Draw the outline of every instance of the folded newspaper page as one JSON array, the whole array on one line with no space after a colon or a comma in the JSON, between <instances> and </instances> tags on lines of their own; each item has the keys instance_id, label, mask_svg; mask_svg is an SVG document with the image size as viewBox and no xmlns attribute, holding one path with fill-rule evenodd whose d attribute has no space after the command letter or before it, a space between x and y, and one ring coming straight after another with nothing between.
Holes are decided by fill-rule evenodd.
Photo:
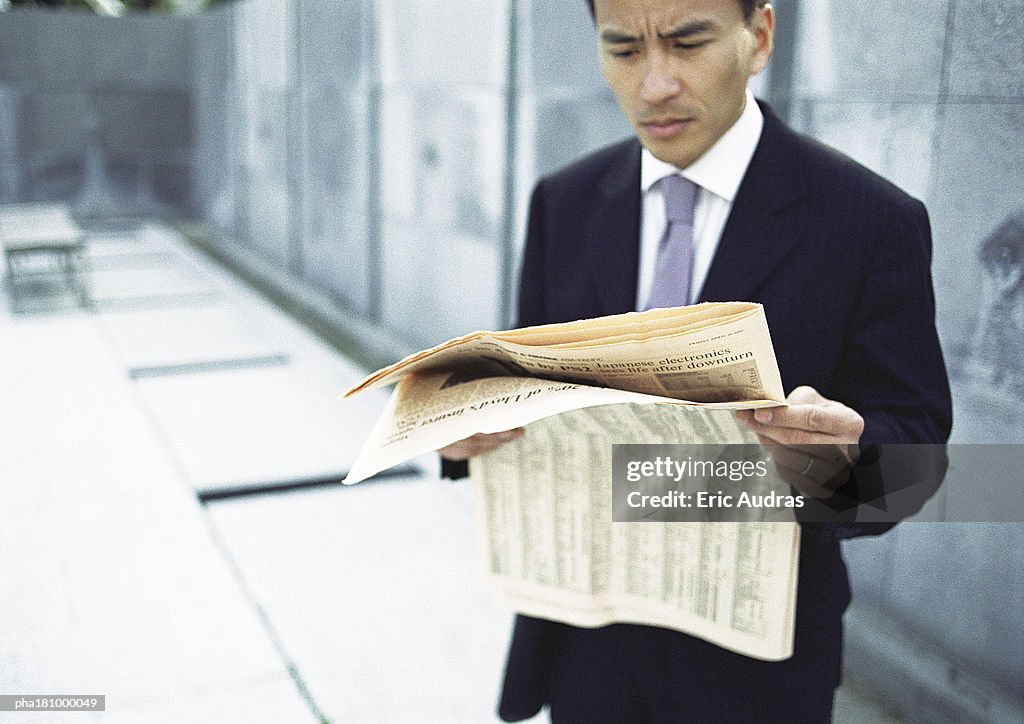
<instances>
[{"instance_id":1,"label":"folded newspaper page","mask_svg":"<svg viewBox=\"0 0 1024 724\"><path fill-rule=\"evenodd\" d=\"M728 410L784 405L784 393L763 309L758 303L710 303L498 332L475 332L410 356L367 377L344 395L397 382L387 407L371 431L345 482L355 483L402 462L480 432L496 432L529 425L525 437L471 462L484 560L501 598L516 611L582 626L600 626L617 620L674 628L758 659L777 660L791 656L799 530L795 523L752 519L725 523L612 523L611 456L614 443L756 443Z\"/></svg>"},{"instance_id":2,"label":"folded newspaper page","mask_svg":"<svg viewBox=\"0 0 1024 724\"><path fill-rule=\"evenodd\" d=\"M383 470L477 433L507 430L574 409L626 402L664 403L737 409L782 405L784 393L763 309L758 303L708 303L499 332L476 332L415 354L374 373L345 393L346 398L368 388L399 383L387 407L365 442L345 482L356 483Z\"/></svg>"},{"instance_id":3,"label":"folded newspaper page","mask_svg":"<svg viewBox=\"0 0 1024 724\"><path fill-rule=\"evenodd\" d=\"M501 602L520 613L590 628L621 621L669 628L693 635L736 652L763 660L782 660L792 655L800 527L794 522L765 522L752 510L749 520L734 522L613 522L611 480L613 443L672 443L691 440L749 443L757 440L726 411L629 404L580 409L531 424L523 437L471 462L484 571Z\"/></svg>"}]
</instances>

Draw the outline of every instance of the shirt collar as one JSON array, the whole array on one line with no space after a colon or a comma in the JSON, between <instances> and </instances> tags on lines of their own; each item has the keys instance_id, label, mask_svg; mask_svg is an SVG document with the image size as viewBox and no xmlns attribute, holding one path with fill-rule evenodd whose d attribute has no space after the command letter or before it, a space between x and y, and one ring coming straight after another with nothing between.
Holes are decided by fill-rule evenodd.
<instances>
[{"instance_id":1,"label":"shirt collar","mask_svg":"<svg viewBox=\"0 0 1024 724\"><path fill-rule=\"evenodd\" d=\"M642 151L641 164L641 190L644 194L660 179L670 174L677 173L731 203L735 197L760 138L764 122L763 115L751 92L747 88L745 107L740 117L728 131L703 155L686 168L682 170L653 156L645 147Z\"/></svg>"}]
</instances>

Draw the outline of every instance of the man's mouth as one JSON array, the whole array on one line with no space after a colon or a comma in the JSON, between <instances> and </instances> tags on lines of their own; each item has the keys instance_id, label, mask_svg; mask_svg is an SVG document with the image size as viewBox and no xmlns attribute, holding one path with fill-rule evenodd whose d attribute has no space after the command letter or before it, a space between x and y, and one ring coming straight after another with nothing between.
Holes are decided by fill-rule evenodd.
<instances>
[{"instance_id":1,"label":"man's mouth","mask_svg":"<svg viewBox=\"0 0 1024 724\"><path fill-rule=\"evenodd\" d=\"M641 124L650 136L660 140L670 139L682 133L693 121L694 119L666 117L664 118L656 118L642 122Z\"/></svg>"}]
</instances>

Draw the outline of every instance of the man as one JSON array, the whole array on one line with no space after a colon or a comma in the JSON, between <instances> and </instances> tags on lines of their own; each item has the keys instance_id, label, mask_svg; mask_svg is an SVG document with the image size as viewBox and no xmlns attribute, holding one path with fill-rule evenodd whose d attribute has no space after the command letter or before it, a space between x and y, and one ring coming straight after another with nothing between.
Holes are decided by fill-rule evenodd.
<instances>
[{"instance_id":1,"label":"man","mask_svg":"<svg viewBox=\"0 0 1024 724\"><path fill-rule=\"evenodd\" d=\"M860 448L878 443L942 443L952 424L948 385L935 329L927 213L919 202L840 154L794 133L747 92L747 79L765 68L773 48L775 15L765 0L592 0L604 76L638 137L600 151L540 181L532 199L519 296L519 326L558 322L657 306L702 301L756 300L765 306L789 406L737 416L786 459L794 485L816 498L858 498L857 475L837 474L837 464L855 469ZM508 722L530 717L547 703L553 722L824 722L830 719L834 691L840 680L841 616L849 601L849 584L839 550L839 538L878 531L833 524L805 524L802 530L794 656L783 662L760 662L668 629L621 624L588 630L519 615L511 644L500 713ZM675 221L671 198L682 185L692 189L686 218L693 231L675 287L666 283L668 229ZM441 450L447 475L458 474L460 462L518 437L520 430L494 435L477 435Z\"/></svg>"}]
</instances>

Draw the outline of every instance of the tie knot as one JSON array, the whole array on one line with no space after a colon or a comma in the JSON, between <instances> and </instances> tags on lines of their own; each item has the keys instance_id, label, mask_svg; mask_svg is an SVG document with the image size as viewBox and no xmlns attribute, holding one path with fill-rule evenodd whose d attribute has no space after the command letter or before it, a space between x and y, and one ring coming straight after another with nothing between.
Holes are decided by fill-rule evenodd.
<instances>
[{"instance_id":1,"label":"tie knot","mask_svg":"<svg viewBox=\"0 0 1024 724\"><path fill-rule=\"evenodd\" d=\"M667 222L681 222L692 224L694 206L697 186L691 181L677 174L672 174L661 179L662 190L665 200Z\"/></svg>"}]
</instances>

